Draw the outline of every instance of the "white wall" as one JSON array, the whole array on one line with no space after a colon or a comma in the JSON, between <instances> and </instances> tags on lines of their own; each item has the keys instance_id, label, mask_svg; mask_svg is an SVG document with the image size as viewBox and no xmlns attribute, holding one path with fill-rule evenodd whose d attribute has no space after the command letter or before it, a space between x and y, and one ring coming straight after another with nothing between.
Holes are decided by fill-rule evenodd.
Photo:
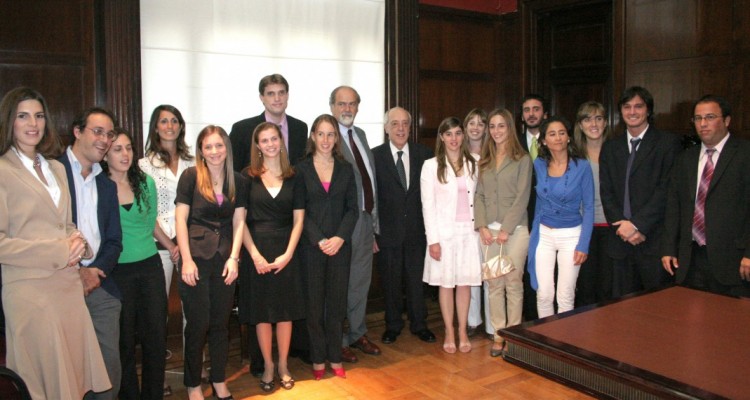
<instances>
[{"instance_id":1,"label":"white wall","mask_svg":"<svg viewBox=\"0 0 750 400\"><path fill-rule=\"evenodd\" d=\"M229 131L233 122L262 113L263 107L258 97L258 82L264 76L274 73L281 73L290 83L290 97L287 113L310 124L320 113L330 113L328 98L332 89L342 84L354 87L361 95L362 101L355 123L367 132L371 148L383 142L382 120L384 109L384 27L385 3L381 0L141 0L141 23L144 133L153 109L160 104L172 104L180 110L186 120L187 141L193 148L198 132L207 124L217 124Z\"/></svg>"}]
</instances>

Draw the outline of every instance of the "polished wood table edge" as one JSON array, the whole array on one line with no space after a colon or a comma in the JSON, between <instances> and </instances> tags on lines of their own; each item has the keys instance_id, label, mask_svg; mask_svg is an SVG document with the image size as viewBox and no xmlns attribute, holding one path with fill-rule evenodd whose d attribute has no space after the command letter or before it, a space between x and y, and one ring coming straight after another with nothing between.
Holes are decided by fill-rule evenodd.
<instances>
[{"instance_id":1,"label":"polished wood table edge","mask_svg":"<svg viewBox=\"0 0 750 400\"><path fill-rule=\"evenodd\" d=\"M548 356L596 373L619 382L631 385L659 397L681 399L691 398L702 399L726 399L726 397L705 390L634 366L578 347L570 344L561 342L528 330L528 328L575 316L588 311L676 287L692 290L683 286L670 285L664 287L633 293L617 299L582 307L563 313L523 323L519 325L500 330L499 334L507 340L509 346L515 345L531 349ZM510 356L506 350L503 356L504 360L516 365L526 368L558 382L574 388L585 393L602 398L611 398L605 394L591 389L583 385ZM744 300L748 299L730 296L725 297Z\"/></svg>"}]
</instances>

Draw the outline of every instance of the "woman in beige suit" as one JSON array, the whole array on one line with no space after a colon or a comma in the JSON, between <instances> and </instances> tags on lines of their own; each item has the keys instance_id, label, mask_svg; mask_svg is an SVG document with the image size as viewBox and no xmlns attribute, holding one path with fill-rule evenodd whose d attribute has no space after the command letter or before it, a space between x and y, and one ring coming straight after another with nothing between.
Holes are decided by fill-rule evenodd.
<instances>
[{"instance_id":1,"label":"woman in beige suit","mask_svg":"<svg viewBox=\"0 0 750 400\"><path fill-rule=\"evenodd\" d=\"M495 109L488 115L490 139L484 144L479 164L479 177L475 197L475 226L479 231L482 250L488 259L500 253L500 245L504 246L503 252L511 257L516 269L505 276L488 281L490 314L493 327L499 329L519 324L521 320L523 301L523 268L527 254L529 242L529 232L527 224L527 206L530 194L532 170L531 159L519 144L512 114L507 109ZM504 344L503 339L495 332L490 355L494 357L501 355Z\"/></svg>"},{"instance_id":2,"label":"woman in beige suit","mask_svg":"<svg viewBox=\"0 0 750 400\"><path fill-rule=\"evenodd\" d=\"M38 92L28 88L18 88L9 92L0 103L0 188L0 262L2 266L2 301L6 317L7 365L24 379L33 399L81 399L87 391L101 392L111 388L91 320L84 301L84 291L78 271L78 263L86 254L88 246L71 221L70 196L64 167L52 158L61 151L61 143L50 122L46 102Z\"/></svg>"}]
</instances>

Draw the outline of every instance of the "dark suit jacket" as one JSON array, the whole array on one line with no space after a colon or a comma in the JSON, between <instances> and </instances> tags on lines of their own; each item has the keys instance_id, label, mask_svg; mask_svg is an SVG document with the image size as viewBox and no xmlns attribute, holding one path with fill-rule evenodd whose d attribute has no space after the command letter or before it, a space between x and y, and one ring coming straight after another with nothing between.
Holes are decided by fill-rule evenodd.
<instances>
[{"instance_id":1,"label":"dark suit jacket","mask_svg":"<svg viewBox=\"0 0 750 400\"><path fill-rule=\"evenodd\" d=\"M681 148L679 140L675 135L659 131L650 125L638 147L631 169L629 187L632 216L630 220L646 237L646 241L640 245L645 254L659 255L659 241L662 236L668 179L674 161ZM625 176L629 154L629 135L625 133L605 142L600 155L600 194L606 218L610 224L624 219L624 198ZM634 246L617 238L608 242L610 256L616 259L623 259L633 250ZM618 227L613 225L611 228L613 235Z\"/></svg>"},{"instance_id":2,"label":"dark suit jacket","mask_svg":"<svg viewBox=\"0 0 750 400\"><path fill-rule=\"evenodd\" d=\"M187 221L190 251L192 257L207 260L213 258L217 253L226 260L231 254L233 235L233 220L235 209L240 207L244 208L247 204L246 196L247 182L240 173L235 172L235 201L231 202L228 196L228 184L225 180L222 192L226 195L224 202L220 205L210 202L201 195L197 187L197 174L196 167L190 167L183 172L179 179L176 196L175 203L181 203L190 206L189 216Z\"/></svg>"},{"instance_id":3,"label":"dark suit jacket","mask_svg":"<svg viewBox=\"0 0 750 400\"><path fill-rule=\"evenodd\" d=\"M739 266L742 257L750 257L750 143L731 135L727 141L715 165L714 173L707 193L705 209L707 255L715 278L723 285L739 285L743 282L739 274ZM686 150L676 161L669 187L664 235L662 239L661 252L662 256L677 256L680 267L676 271L676 283L681 283L685 280L691 263L692 237L692 224L698 180L698 164L701 145Z\"/></svg>"},{"instance_id":4,"label":"dark suit jacket","mask_svg":"<svg viewBox=\"0 0 750 400\"><path fill-rule=\"evenodd\" d=\"M240 171L250 164L250 151L253 132L258 125L265 121L265 111L258 116L239 121L234 124L229 135L232 144L233 166L236 171ZM308 134L308 128L307 124L293 117L286 115L288 126L289 136L289 159L291 164L295 165L303 158Z\"/></svg>"},{"instance_id":5,"label":"dark suit jacket","mask_svg":"<svg viewBox=\"0 0 750 400\"><path fill-rule=\"evenodd\" d=\"M535 212L536 196L536 176L534 168L531 168L532 171L531 188L527 209L528 221L528 227L531 227L534 217ZM526 129L523 129L518 135L518 139L523 149L529 154L529 148L526 137ZM531 160L532 162L535 160Z\"/></svg>"},{"instance_id":6,"label":"dark suit jacket","mask_svg":"<svg viewBox=\"0 0 750 400\"><path fill-rule=\"evenodd\" d=\"M116 184L103 172L95 177L98 197L97 206L97 216L101 239L101 244L95 258L90 265L103 271L108 277L101 280L101 287L114 297L120 298L119 290L110 275L117 264L122 248L122 234L119 211L119 203ZM78 225L77 214L77 205L75 185L71 164L66 151L57 159L65 166L71 199L72 217L74 223Z\"/></svg>"},{"instance_id":7,"label":"dark suit jacket","mask_svg":"<svg viewBox=\"0 0 750 400\"><path fill-rule=\"evenodd\" d=\"M305 213L302 243L317 248L320 240L336 236L344 239L345 243L351 245L352 234L359 216L359 210L353 169L349 163L343 160L336 159L334 165L329 192L325 191L314 167L312 157L307 157L300 162L296 171L303 178L305 189Z\"/></svg>"},{"instance_id":8,"label":"dark suit jacket","mask_svg":"<svg viewBox=\"0 0 750 400\"><path fill-rule=\"evenodd\" d=\"M386 141L372 150L376 169L378 205L379 209L380 233L377 239L379 247L401 247L405 241L411 246L426 247L426 242L420 188L420 179L422 167L425 160L433 157L433 151L423 145L411 142L407 143L409 155L409 185L408 192L401 184L393 156L391 152L390 142Z\"/></svg>"}]
</instances>

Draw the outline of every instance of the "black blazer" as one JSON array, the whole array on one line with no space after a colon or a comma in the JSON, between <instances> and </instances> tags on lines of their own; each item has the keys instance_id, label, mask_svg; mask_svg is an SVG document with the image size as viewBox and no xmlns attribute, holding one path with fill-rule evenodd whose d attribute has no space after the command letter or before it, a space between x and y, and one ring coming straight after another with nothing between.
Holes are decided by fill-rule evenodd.
<instances>
[{"instance_id":1,"label":"black blazer","mask_svg":"<svg viewBox=\"0 0 750 400\"><path fill-rule=\"evenodd\" d=\"M258 116L239 121L234 124L229 135L232 146L233 164L235 171L240 171L249 165L250 161L250 151L253 132L258 125L265 121L265 111ZM294 165L302 159L304 155L308 133L308 128L307 124L291 116L286 115L289 130L289 159L291 164Z\"/></svg>"},{"instance_id":2,"label":"black blazer","mask_svg":"<svg viewBox=\"0 0 750 400\"><path fill-rule=\"evenodd\" d=\"M344 160L335 159L329 192L325 191L314 167L311 156L300 161L296 168L297 173L302 177L305 189L305 213L302 243L317 248L320 240L336 236L341 237L347 244L351 244L352 234L359 216L359 210L353 169L351 165Z\"/></svg>"},{"instance_id":3,"label":"black blazer","mask_svg":"<svg viewBox=\"0 0 750 400\"><path fill-rule=\"evenodd\" d=\"M106 173L102 172L95 178L98 198L97 205L97 217L101 239L100 247L94 259L90 265L103 271L108 277L101 279L101 287L111 295L119 299L121 294L114 281L110 279L111 273L117 264L122 248L122 234L116 184L107 177ZM71 199L72 217L74 223L78 226L77 213L77 206L75 184L72 168L66 150L58 159L65 167Z\"/></svg>"},{"instance_id":4,"label":"black blazer","mask_svg":"<svg viewBox=\"0 0 750 400\"><path fill-rule=\"evenodd\" d=\"M532 168L531 190L527 207L528 223L527 227L531 227L534 217L535 213L536 195L536 173L534 168ZM529 148L526 137L526 129L524 129L517 135L520 143L523 149L529 154ZM492 140L489 137L488 140Z\"/></svg>"},{"instance_id":5,"label":"black blazer","mask_svg":"<svg viewBox=\"0 0 750 400\"><path fill-rule=\"evenodd\" d=\"M235 172L235 199L233 203L228 197L228 184L225 180L222 192L225 194L225 199L220 206L205 199L197 189L197 174L196 167L190 167L184 171L179 180L176 195L175 203L181 203L190 206L187 224L190 250L192 257L207 260L213 258L217 253L223 258L228 259L231 254L233 235L233 217L236 208L244 208L247 203L246 196L247 182L241 174Z\"/></svg>"},{"instance_id":6,"label":"black blazer","mask_svg":"<svg viewBox=\"0 0 750 400\"><path fill-rule=\"evenodd\" d=\"M425 160L433 157L433 151L423 145L411 142L407 143L409 155L409 185L408 192L401 184L393 156L391 152L390 142L386 141L372 150L376 169L380 230L377 242L380 247L400 247L406 240L410 246L426 246L426 242L420 188L420 179L422 167Z\"/></svg>"},{"instance_id":7,"label":"black blazer","mask_svg":"<svg viewBox=\"0 0 750 400\"><path fill-rule=\"evenodd\" d=\"M667 188L670 172L675 159L681 148L679 139L675 135L659 131L650 125L639 146L630 172L629 187L632 216L630 220L646 237L646 241L641 246L646 254L659 255L659 242L663 229ZM624 197L625 175L629 153L629 135L625 133L605 142L600 153L600 194L606 219L610 224L624 219ZM627 256L634 246L618 239L608 241L609 254L616 259L621 259ZM616 232L618 226L611 226L612 233Z\"/></svg>"},{"instance_id":8,"label":"black blazer","mask_svg":"<svg viewBox=\"0 0 750 400\"><path fill-rule=\"evenodd\" d=\"M743 283L739 273L739 265L743 257L750 257L750 143L731 134L716 162L714 173L707 193L705 209L707 255L715 278L723 285L739 285ZM701 145L686 150L676 161L669 187L664 235L662 239L661 252L662 256L676 256L680 265L676 272L676 283L681 283L685 280L691 263L692 237L692 224L698 180L698 164Z\"/></svg>"}]
</instances>

